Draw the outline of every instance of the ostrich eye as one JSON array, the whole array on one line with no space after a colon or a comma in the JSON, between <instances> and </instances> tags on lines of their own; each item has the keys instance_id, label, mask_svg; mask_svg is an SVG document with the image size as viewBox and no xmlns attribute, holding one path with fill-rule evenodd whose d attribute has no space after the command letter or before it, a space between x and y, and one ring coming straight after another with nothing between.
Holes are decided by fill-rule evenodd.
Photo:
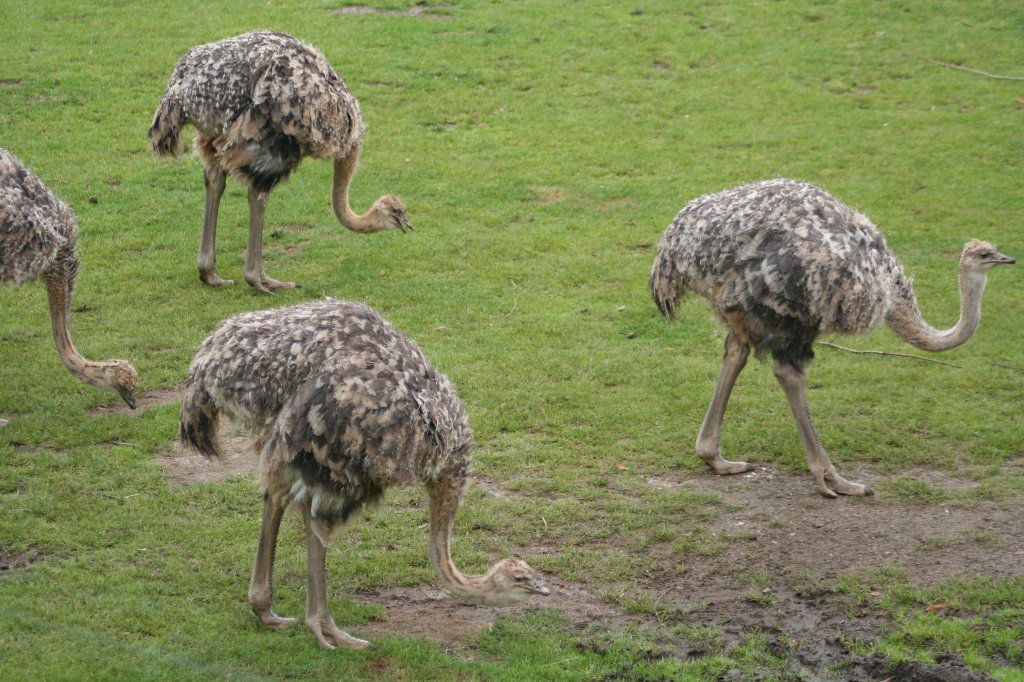
<instances>
[{"instance_id":1,"label":"ostrich eye","mask_svg":"<svg viewBox=\"0 0 1024 682\"><path fill-rule=\"evenodd\" d=\"M515 575L514 578L515 582L520 583L524 581L525 580L525 576L519 575Z\"/></svg>"},{"instance_id":2,"label":"ostrich eye","mask_svg":"<svg viewBox=\"0 0 1024 682\"><path fill-rule=\"evenodd\" d=\"M983 258L990 258L992 255L992 253L988 251L983 251L985 252L980 253L980 257Z\"/></svg>"}]
</instances>

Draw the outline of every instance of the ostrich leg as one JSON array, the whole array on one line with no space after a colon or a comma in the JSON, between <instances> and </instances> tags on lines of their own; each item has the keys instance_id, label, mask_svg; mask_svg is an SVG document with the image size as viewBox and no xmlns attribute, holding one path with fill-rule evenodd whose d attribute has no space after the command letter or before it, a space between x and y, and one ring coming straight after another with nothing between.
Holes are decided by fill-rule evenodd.
<instances>
[{"instance_id":1,"label":"ostrich leg","mask_svg":"<svg viewBox=\"0 0 1024 682\"><path fill-rule=\"evenodd\" d=\"M326 559L327 539L331 531L321 522L312 518L311 503L307 501L302 505L307 543L308 578L307 591L306 623L323 648L333 649L339 646L355 649L372 647L371 642L353 637L337 627L328 609L326 594Z\"/></svg>"},{"instance_id":2,"label":"ostrich leg","mask_svg":"<svg viewBox=\"0 0 1024 682\"><path fill-rule=\"evenodd\" d=\"M806 377L803 371L788 363L775 361L774 372L787 397L796 421L810 470L823 496L835 498L837 494L850 495L874 495L869 486L848 481L838 474L819 440L812 422L806 398Z\"/></svg>"},{"instance_id":3,"label":"ostrich leg","mask_svg":"<svg viewBox=\"0 0 1024 682\"><path fill-rule=\"evenodd\" d=\"M206 193L203 227L197 261L201 280L209 286L220 286L234 284L234 280L224 280L217 276L215 271L216 257L216 235L217 221L220 201L225 188L226 180L226 172L218 166L209 165L204 170L204 182Z\"/></svg>"},{"instance_id":4,"label":"ostrich leg","mask_svg":"<svg viewBox=\"0 0 1024 682\"><path fill-rule=\"evenodd\" d=\"M255 563L249 588L248 596L253 611L264 626L278 629L290 626L296 623L297 619L277 616L271 609L273 590L273 569L278 531L285 509L268 495L264 494L264 511Z\"/></svg>"},{"instance_id":5,"label":"ostrich leg","mask_svg":"<svg viewBox=\"0 0 1024 682\"><path fill-rule=\"evenodd\" d=\"M267 276L262 263L262 234L268 193L249 188L248 197L250 212L250 220L249 235L244 270L245 280L260 292L266 294L270 294L275 290L287 288L299 288L295 283L278 281Z\"/></svg>"},{"instance_id":6,"label":"ostrich leg","mask_svg":"<svg viewBox=\"0 0 1024 682\"><path fill-rule=\"evenodd\" d=\"M716 387L696 441L696 453L719 475L743 473L752 470L753 466L741 461L729 461L720 456L720 443L721 427L727 403L738 376L745 366L750 351L746 345L740 342L734 334L730 333L726 338L723 362Z\"/></svg>"}]
</instances>

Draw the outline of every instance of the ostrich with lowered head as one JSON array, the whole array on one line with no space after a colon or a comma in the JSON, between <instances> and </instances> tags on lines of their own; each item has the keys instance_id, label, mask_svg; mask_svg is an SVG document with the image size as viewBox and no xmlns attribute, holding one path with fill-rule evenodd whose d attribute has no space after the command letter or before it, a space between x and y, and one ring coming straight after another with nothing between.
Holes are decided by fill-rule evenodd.
<instances>
[{"instance_id":1,"label":"ostrich with lowered head","mask_svg":"<svg viewBox=\"0 0 1024 682\"><path fill-rule=\"evenodd\" d=\"M382 196L361 216L349 206L349 189L365 134L358 101L319 51L287 34L259 30L190 49L175 67L148 134L157 155L177 155L182 128L190 122L198 131L194 146L203 160L206 195L203 229L197 259L201 280L212 287L234 283L216 276L216 228L219 205L228 173L247 187L250 213L249 234L244 270L244 279L261 293L297 286L293 283L277 281L267 276L262 263L262 233L268 194L295 169L306 155L334 161L333 207L340 224L358 233L411 228L402 202L393 195Z\"/></svg>"},{"instance_id":2,"label":"ostrich with lowered head","mask_svg":"<svg viewBox=\"0 0 1024 682\"><path fill-rule=\"evenodd\" d=\"M137 372L132 365L123 360L97 362L86 359L75 348L70 335L70 305L79 268L79 262L76 250L78 227L74 214L33 172L6 150L0 148L0 281L14 287L42 277L46 284L53 335L59 355L68 371L83 382L99 388L115 392L132 408L136 407Z\"/></svg>"},{"instance_id":3,"label":"ostrich with lowered head","mask_svg":"<svg viewBox=\"0 0 1024 682\"><path fill-rule=\"evenodd\" d=\"M873 494L870 487L845 480L837 473L816 434L806 402L806 367L813 357L813 343L821 333L853 334L866 332L885 322L898 336L918 348L929 351L943 351L964 344L977 330L981 316L981 300L990 268L1016 262L985 241L974 240L966 244L959 260L960 318L954 327L943 331L932 328L922 318L911 283L880 232L866 217L812 184L775 178L699 197L686 205L663 234L650 278L650 289L655 303L665 316L674 320L677 301L687 289L703 296L727 331L724 360L714 393L696 441L696 453L718 474L742 473L751 469L745 462L728 461L720 455L720 432L727 401L751 349L774 356L774 373L790 403L812 475L824 496Z\"/></svg>"},{"instance_id":4,"label":"ostrich with lowered head","mask_svg":"<svg viewBox=\"0 0 1024 682\"><path fill-rule=\"evenodd\" d=\"M376 504L389 486L423 483L429 495L429 554L436 572L449 591L466 601L489 605L506 605L549 593L539 574L522 560L505 558L480 577L462 574L455 566L450 555L451 528L467 482L472 434L459 399L450 381L430 365L417 345L364 304L327 300L279 309L241 314L224 321L202 344L189 369L180 420L180 439L209 458L217 455L216 436L218 419L223 413L247 425L254 438L253 450L259 457L265 509L249 592L250 605L263 625L277 629L296 623L271 611L273 562L277 535L284 510L294 503L304 515L308 566L306 624L323 647L363 648L370 644L338 629L327 607L325 556L330 534L356 511Z\"/></svg>"}]
</instances>

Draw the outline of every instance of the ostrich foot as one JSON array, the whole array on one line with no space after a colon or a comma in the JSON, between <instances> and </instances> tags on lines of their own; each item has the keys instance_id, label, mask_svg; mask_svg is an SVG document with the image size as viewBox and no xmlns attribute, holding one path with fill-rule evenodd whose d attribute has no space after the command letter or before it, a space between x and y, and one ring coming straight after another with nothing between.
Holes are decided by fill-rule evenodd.
<instances>
[{"instance_id":1,"label":"ostrich foot","mask_svg":"<svg viewBox=\"0 0 1024 682\"><path fill-rule=\"evenodd\" d=\"M698 453L702 460L718 475L731 475L749 472L754 470L754 466L742 461L732 461L724 459L718 452L708 455Z\"/></svg>"},{"instance_id":2,"label":"ostrich foot","mask_svg":"<svg viewBox=\"0 0 1024 682\"><path fill-rule=\"evenodd\" d=\"M210 286L216 287L236 284L234 280L224 280L219 277L214 270L204 270L200 269L200 277L201 281Z\"/></svg>"},{"instance_id":3,"label":"ostrich foot","mask_svg":"<svg viewBox=\"0 0 1024 682\"><path fill-rule=\"evenodd\" d=\"M282 289L296 289L301 287L293 282L284 282L268 277L264 272L257 275L246 274L245 279L252 286L260 293L265 294L271 294L275 291Z\"/></svg>"},{"instance_id":4,"label":"ostrich foot","mask_svg":"<svg viewBox=\"0 0 1024 682\"><path fill-rule=\"evenodd\" d=\"M321 647L328 649L334 649L338 647L354 649L373 648L372 642L353 637L337 627L332 618L328 617L322 620L310 619L305 622L317 639Z\"/></svg>"},{"instance_id":5,"label":"ostrich foot","mask_svg":"<svg viewBox=\"0 0 1024 682\"><path fill-rule=\"evenodd\" d=\"M863 484L851 482L843 478L833 470L815 476L820 492L826 497L835 498L839 495L860 496L874 496L874 491L868 486Z\"/></svg>"},{"instance_id":6,"label":"ostrich foot","mask_svg":"<svg viewBox=\"0 0 1024 682\"><path fill-rule=\"evenodd\" d=\"M273 613L269 608L258 612L255 608L254 611L263 626L274 629L283 629L292 626L298 622L296 618L285 617L281 617Z\"/></svg>"}]
</instances>

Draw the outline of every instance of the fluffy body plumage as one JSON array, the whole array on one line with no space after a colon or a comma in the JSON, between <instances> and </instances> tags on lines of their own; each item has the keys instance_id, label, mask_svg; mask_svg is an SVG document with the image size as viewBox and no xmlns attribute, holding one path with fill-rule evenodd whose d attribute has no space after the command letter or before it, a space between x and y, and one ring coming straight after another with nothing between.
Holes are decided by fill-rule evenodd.
<instances>
[{"instance_id":1,"label":"fluffy body plumage","mask_svg":"<svg viewBox=\"0 0 1024 682\"><path fill-rule=\"evenodd\" d=\"M869 219L812 184L775 178L699 197L686 205L663 234L650 278L651 294L660 311L674 319L677 302L687 289L703 296L728 332L725 357L716 390L697 441L697 452L718 473L737 473L750 469L745 463L724 461L719 452L720 425L729 395L750 350L774 356L776 376L790 401L811 469L823 494L871 494L868 487L843 480L835 471L813 429L805 397L805 367L813 357L813 342L823 333L854 334L868 331L885 322L906 341L931 352L951 348L968 340L980 323L980 301L989 268L1014 262L986 242L975 240L966 245L960 260L961 318L954 328L938 332L922 320L911 283L880 232Z\"/></svg>"},{"instance_id":2,"label":"fluffy body plumage","mask_svg":"<svg viewBox=\"0 0 1024 682\"><path fill-rule=\"evenodd\" d=\"M281 511L290 504L301 506L307 522L307 548L310 553L310 589L316 603L308 603L307 622L323 646L365 646L334 627L326 608L326 597L319 589L324 568L311 558L325 548L333 528L357 511L379 501L387 487L421 482L430 492L431 557L440 577L453 592L473 602L504 604L547 593L535 572L521 561L507 558L482 577L461 575L451 562L449 544L452 521L458 508L468 473L471 430L451 381L432 367L417 346L366 305L329 300L274 310L241 314L224 321L202 344L190 368L181 414L181 439L208 456L216 456L216 425L222 412L249 426L260 458L261 480L266 493L264 523L250 595L254 610L264 623L275 628L285 623L270 611L270 579L274 544Z\"/></svg>"},{"instance_id":3,"label":"fluffy body plumage","mask_svg":"<svg viewBox=\"0 0 1024 682\"><path fill-rule=\"evenodd\" d=\"M78 226L73 212L32 171L6 150L0 148L0 281L15 287L38 278L45 279L51 315L51 325L58 351L67 369L80 380L95 386L118 393L131 407L135 407L136 372L130 364L120 359L99 363L87 360L78 353L71 340L69 327L70 303L79 270L77 251Z\"/></svg>"},{"instance_id":4,"label":"fluffy body plumage","mask_svg":"<svg viewBox=\"0 0 1024 682\"><path fill-rule=\"evenodd\" d=\"M884 321L896 295L906 296L912 289L899 262L888 249L883 235L867 218L811 184L779 179L759 182L701 197L687 204L663 235L650 284L656 305L667 317L674 317L675 304L683 291L690 290L704 297L723 324L756 349L798 365L813 357L812 342L822 333L854 334L869 331Z\"/></svg>"},{"instance_id":5,"label":"fluffy body plumage","mask_svg":"<svg viewBox=\"0 0 1024 682\"><path fill-rule=\"evenodd\" d=\"M69 283L72 287L79 267L76 249L78 234L77 222L70 208L62 201L30 170L7 150L0 149L0 281L15 287L43 276L48 270L63 269L69 273Z\"/></svg>"},{"instance_id":6,"label":"fluffy body plumage","mask_svg":"<svg viewBox=\"0 0 1024 682\"><path fill-rule=\"evenodd\" d=\"M471 431L451 381L433 369L418 347L365 305L339 301L322 301L285 308L248 313L227 319L203 342L190 369L182 412L183 437L208 456L217 456L214 429L218 410L247 425L257 439L265 488L285 502L312 500L314 517L344 522L351 513L378 500L386 487L436 479L443 471L450 479L466 479Z\"/></svg>"},{"instance_id":7,"label":"fluffy body plumage","mask_svg":"<svg viewBox=\"0 0 1024 682\"><path fill-rule=\"evenodd\" d=\"M205 165L206 205L203 234L198 258L202 281L212 285L230 284L215 275L215 241L216 219L227 173L249 188L250 236L246 261L246 280L262 292L295 286L267 278L260 261L263 215L268 194L308 156L335 161L334 202L337 217L348 228L362 233L409 227L402 202L392 195L381 197L365 215L354 214L348 204L348 188L355 169L365 130L358 102L321 52L287 34L258 30L191 49L176 65L150 130L150 141L158 155L177 155L184 126L191 123L197 129L196 148Z\"/></svg>"},{"instance_id":8,"label":"fluffy body plumage","mask_svg":"<svg viewBox=\"0 0 1024 682\"><path fill-rule=\"evenodd\" d=\"M267 192L289 175L306 155L328 160L345 157L361 144L365 130L357 100L319 51L286 34L260 30L192 48L176 65L151 130L151 141L160 154L177 154L183 125L190 123L198 130L197 148L207 163L213 160L243 183Z\"/></svg>"}]
</instances>

